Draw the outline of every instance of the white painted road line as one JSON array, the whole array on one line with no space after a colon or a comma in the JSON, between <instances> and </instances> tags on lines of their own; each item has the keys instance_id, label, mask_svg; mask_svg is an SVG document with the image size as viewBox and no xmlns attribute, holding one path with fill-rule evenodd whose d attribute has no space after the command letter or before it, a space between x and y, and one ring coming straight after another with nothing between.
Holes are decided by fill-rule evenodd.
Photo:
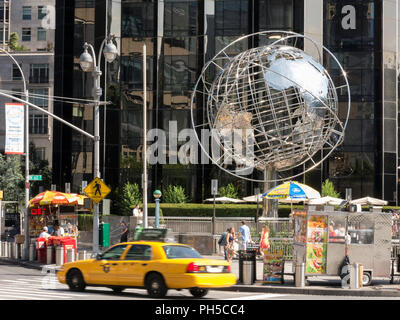
<instances>
[{"instance_id":1,"label":"white painted road line","mask_svg":"<svg viewBox=\"0 0 400 320\"><path fill-rule=\"evenodd\" d=\"M261 294L259 295L245 296L241 296L237 298L233 298L225 299L223 300L260 300L274 298L281 298L286 296L287 295L277 294Z\"/></svg>"}]
</instances>

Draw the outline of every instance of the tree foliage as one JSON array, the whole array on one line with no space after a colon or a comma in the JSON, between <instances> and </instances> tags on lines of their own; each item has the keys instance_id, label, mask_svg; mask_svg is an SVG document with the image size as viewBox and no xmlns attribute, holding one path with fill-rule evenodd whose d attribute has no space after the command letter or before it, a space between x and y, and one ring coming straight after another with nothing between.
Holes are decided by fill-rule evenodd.
<instances>
[{"instance_id":1,"label":"tree foliage","mask_svg":"<svg viewBox=\"0 0 400 320\"><path fill-rule=\"evenodd\" d=\"M24 46L22 45L19 45L18 40L19 42L19 37L17 33L15 32L14 32L10 34L9 41L9 48L13 51L26 51L29 49Z\"/></svg>"},{"instance_id":2,"label":"tree foliage","mask_svg":"<svg viewBox=\"0 0 400 320\"><path fill-rule=\"evenodd\" d=\"M223 197L227 197L237 199L239 198L238 192L238 188L232 183L230 183L226 186L220 187L218 191L218 196Z\"/></svg>"},{"instance_id":3,"label":"tree foliage","mask_svg":"<svg viewBox=\"0 0 400 320\"><path fill-rule=\"evenodd\" d=\"M186 196L185 189L181 186L168 185L163 191L163 195L162 195L164 204L165 203L184 203L188 202L188 197Z\"/></svg>"},{"instance_id":4,"label":"tree foliage","mask_svg":"<svg viewBox=\"0 0 400 320\"><path fill-rule=\"evenodd\" d=\"M120 206L121 214L124 215L131 215L133 207L134 207L138 204L142 204L142 195L140 191L139 185L137 183L133 183L127 182L123 187L122 192L120 198Z\"/></svg>"},{"instance_id":5,"label":"tree foliage","mask_svg":"<svg viewBox=\"0 0 400 320\"><path fill-rule=\"evenodd\" d=\"M336 191L334 186L332 182L328 179L327 179L323 182L322 187L322 197L329 196L337 198L340 198L340 193Z\"/></svg>"},{"instance_id":6,"label":"tree foliage","mask_svg":"<svg viewBox=\"0 0 400 320\"><path fill-rule=\"evenodd\" d=\"M20 156L14 155L4 155L0 154L0 190L3 190L3 200L8 201L23 201L24 197L24 183L25 179L21 169L20 162Z\"/></svg>"}]
</instances>

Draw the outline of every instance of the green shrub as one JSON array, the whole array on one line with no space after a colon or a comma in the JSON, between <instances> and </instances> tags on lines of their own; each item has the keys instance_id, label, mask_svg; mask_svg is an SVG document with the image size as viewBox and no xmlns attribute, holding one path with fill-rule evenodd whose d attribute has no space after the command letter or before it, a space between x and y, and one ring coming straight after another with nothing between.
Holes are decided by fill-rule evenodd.
<instances>
[{"instance_id":1,"label":"green shrub","mask_svg":"<svg viewBox=\"0 0 400 320\"><path fill-rule=\"evenodd\" d=\"M140 191L140 189L137 183L133 183L127 182L124 186L122 190L122 192L120 200L120 209L122 214L125 215L131 215L132 211L132 210L137 204L141 204L142 202L142 195Z\"/></svg>"},{"instance_id":2,"label":"green shrub","mask_svg":"<svg viewBox=\"0 0 400 320\"><path fill-rule=\"evenodd\" d=\"M168 203L175 203L173 204L180 203L185 203L189 200L185 193L185 189L181 186L177 186L169 185L163 190L162 200L163 202Z\"/></svg>"},{"instance_id":3,"label":"green shrub","mask_svg":"<svg viewBox=\"0 0 400 320\"><path fill-rule=\"evenodd\" d=\"M334 186L332 182L328 179L327 179L323 182L322 187L322 197L329 196L337 198L340 198L340 193L336 191Z\"/></svg>"},{"instance_id":4,"label":"green shrub","mask_svg":"<svg viewBox=\"0 0 400 320\"><path fill-rule=\"evenodd\" d=\"M226 197L238 199L239 198L238 194L238 190L236 186L234 184L230 183L226 186L222 186L224 187L219 188L218 192L218 196L221 197Z\"/></svg>"}]
</instances>

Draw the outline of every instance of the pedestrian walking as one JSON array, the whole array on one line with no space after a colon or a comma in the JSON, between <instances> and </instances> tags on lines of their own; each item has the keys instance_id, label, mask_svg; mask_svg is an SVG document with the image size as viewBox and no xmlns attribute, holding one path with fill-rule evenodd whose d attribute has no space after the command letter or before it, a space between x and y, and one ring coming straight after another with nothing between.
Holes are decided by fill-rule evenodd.
<instances>
[{"instance_id":1,"label":"pedestrian walking","mask_svg":"<svg viewBox=\"0 0 400 320\"><path fill-rule=\"evenodd\" d=\"M140 208L139 204L138 203L133 210L133 216L136 217L137 221L137 225L141 225L143 222L143 214L141 209Z\"/></svg>"},{"instance_id":2,"label":"pedestrian walking","mask_svg":"<svg viewBox=\"0 0 400 320\"><path fill-rule=\"evenodd\" d=\"M233 227L232 227L227 230L229 230L226 236L226 245L225 249L226 253L226 259L230 264L231 260L235 254L234 246L235 236L235 232Z\"/></svg>"},{"instance_id":3,"label":"pedestrian walking","mask_svg":"<svg viewBox=\"0 0 400 320\"><path fill-rule=\"evenodd\" d=\"M264 256L264 250L268 250L270 248L269 237L270 230L269 226L265 225L264 225L262 229L260 243L259 245L260 251L261 256Z\"/></svg>"},{"instance_id":4,"label":"pedestrian walking","mask_svg":"<svg viewBox=\"0 0 400 320\"><path fill-rule=\"evenodd\" d=\"M122 243L123 242L127 242L128 240L128 232L129 230L125 222L123 220L120 224L122 229L120 242Z\"/></svg>"},{"instance_id":5,"label":"pedestrian walking","mask_svg":"<svg viewBox=\"0 0 400 320\"><path fill-rule=\"evenodd\" d=\"M249 227L247 226L245 221L243 220L242 219L241 224L242 224L239 230L239 238L240 250L245 250L247 249L247 245L251 242L251 236Z\"/></svg>"},{"instance_id":6,"label":"pedestrian walking","mask_svg":"<svg viewBox=\"0 0 400 320\"><path fill-rule=\"evenodd\" d=\"M226 243L227 234L228 234L230 229L229 228L224 232L222 233L218 241L218 243L220 247L220 251L223 250L224 252L224 259L227 260L227 254L226 247L227 241Z\"/></svg>"}]
</instances>

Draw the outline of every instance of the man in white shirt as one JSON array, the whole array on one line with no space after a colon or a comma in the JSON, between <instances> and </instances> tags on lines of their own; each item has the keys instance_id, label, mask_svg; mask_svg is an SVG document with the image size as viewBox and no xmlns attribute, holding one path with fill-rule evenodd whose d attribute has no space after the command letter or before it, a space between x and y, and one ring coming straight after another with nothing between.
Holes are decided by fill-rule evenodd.
<instances>
[{"instance_id":1,"label":"man in white shirt","mask_svg":"<svg viewBox=\"0 0 400 320\"><path fill-rule=\"evenodd\" d=\"M139 207L139 204L137 204L133 210L133 216L137 218L137 224L142 224L143 222L143 216L142 212Z\"/></svg>"},{"instance_id":2,"label":"man in white shirt","mask_svg":"<svg viewBox=\"0 0 400 320\"><path fill-rule=\"evenodd\" d=\"M60 225L56 224L55 227L55 235L58 236L64 236L65 232L64 234L64 230Z\"/></svg>"},{"instance_id":3,"label":"man in white shirt","mask_svg":"<svg viewBox=\"0 0 400 320\"><path fill-rule=\"evenodd\" d=\"M50 235L48 232L48 229L45 225L45 227L43 227L43 229L39 236L39 238L46 238L46 239L51 236Z\"/></svg>"}]
</instances>

